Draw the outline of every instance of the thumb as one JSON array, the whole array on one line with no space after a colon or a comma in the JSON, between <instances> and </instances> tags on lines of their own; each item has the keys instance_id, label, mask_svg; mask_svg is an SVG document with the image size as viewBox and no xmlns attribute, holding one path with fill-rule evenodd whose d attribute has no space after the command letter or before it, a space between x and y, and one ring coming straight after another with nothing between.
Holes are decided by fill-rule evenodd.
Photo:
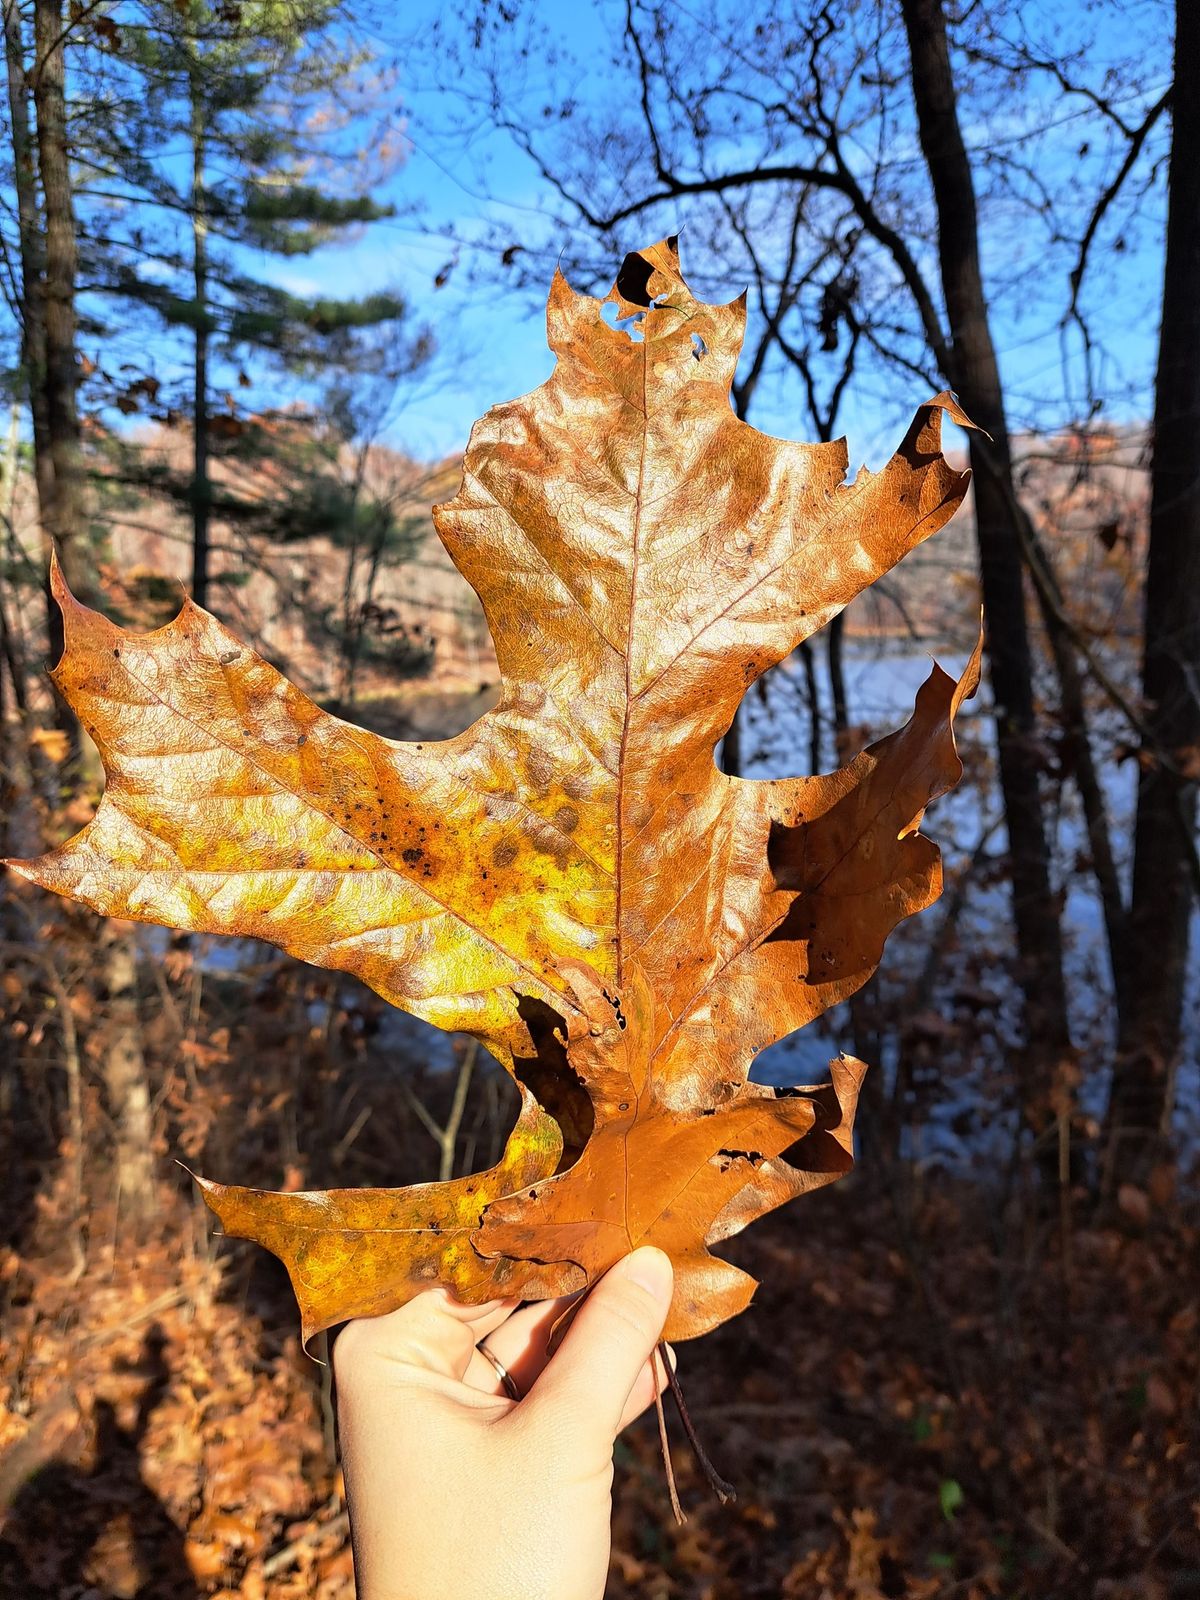
<instances>
[{"instance_id":1,"label":"thumb","mask_svg":"<svg viewBox=\"0 0 1200 1600\"><path fill-rule=\"evenodd\" d=\"M633 1388L660 1338L672 1297L673 1270L670 1258L658 1248L641 1247L614 1265L590 1292L578 1312L562 1344L538 1380L530 1397L538 1411L552 1409L565 1412L574 1426L602 1433L606 1447L615 1439Z\"/></svg>"}]
</instances>

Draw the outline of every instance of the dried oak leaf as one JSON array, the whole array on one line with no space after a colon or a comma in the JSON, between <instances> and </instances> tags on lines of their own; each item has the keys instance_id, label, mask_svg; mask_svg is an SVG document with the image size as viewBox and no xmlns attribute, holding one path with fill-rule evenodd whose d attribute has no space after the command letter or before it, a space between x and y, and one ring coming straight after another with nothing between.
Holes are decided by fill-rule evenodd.
<instances>
[{"instance_id":1,"label":"dried oak leaf","mask_svg":"<svg viewBox=\"0 0 1200 1600\"><path fill-rule=\"evenodd\" d=\"M628 257L605 303L577 293L556 273L547 310L555 373L532 394L492 409L473 429L458 496L434 510L439 536L484 605L504 679L500 704L461 735L438 743L393 743L328 715L209 615L190 604L157 633L130 635L77 603L54 573L68 644L54 677L100 748L109 783L94 820L64 847L17 870L107 914L271 941L306 961L356 974L397 1006L481 1039L523 1085L523 1110L501 1165L475 1178L397 1189L285 1195L206 1183L206 1196L231 1233L262 1241L288 1264L308 1334L347 1316L389 1310L437 1277L468 1298L562 1293L586 1285L641 1240L662 1244L678 1267L668 1338L695 1336L746 1306L755 1283L707 1249L771 1208L844 1172L862 1064L843 1058L824 1087L777 1091L747 1082L753 1056L858 989L876 967L889 931L940 893L939 852L918 831L925 806L959 778L953 718L978 681L978 649L958 683L934 667L907 725L831 775L753 783L722 775L712 756L749 685L954 514L968 483L941 454L941 413L970 426L950 394L925 403L887 467L846 481L845 441L813 446L770 439L733 416L728 396L745 326L745 297L721 308L696 301L681 276L673 240Z\"/></svg>"}]
</instances>

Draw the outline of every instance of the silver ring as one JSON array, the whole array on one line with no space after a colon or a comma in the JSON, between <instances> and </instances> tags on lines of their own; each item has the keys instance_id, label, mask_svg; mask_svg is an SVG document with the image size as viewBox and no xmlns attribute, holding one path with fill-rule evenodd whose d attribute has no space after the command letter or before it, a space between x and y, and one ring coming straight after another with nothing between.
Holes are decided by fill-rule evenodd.
<instances>
[{"instance_id":1,"label":"silver ring","mask_svg":"<svg viewBox=\"0 0 1200 1600\"><path fill-rule=\"evenodd\" d=\"M496 1355L487 1347L485 1342L481 1341L476 1347L478 1351L493 1368L498 1376L507 1395L513 1402L520 1402L523 1398L516 1381Z\"/></svg>"}]
</instances>

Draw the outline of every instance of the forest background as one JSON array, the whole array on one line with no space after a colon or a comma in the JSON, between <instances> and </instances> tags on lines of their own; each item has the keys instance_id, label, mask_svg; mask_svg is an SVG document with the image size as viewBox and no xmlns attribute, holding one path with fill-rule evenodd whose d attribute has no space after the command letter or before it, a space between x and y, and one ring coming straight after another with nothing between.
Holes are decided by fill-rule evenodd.
<instances>
[{"instance_id":1,"label":"forest background","mask_svg":"<svg viewBox=\"0 0 1200 1600\"><path fill-rule=\"evenodd\" d=\"M44 674L62 642L45 577L53 544L76 591L130 626L161 625L186 588L329 708L392 736L442 736L464 727L495 699L495 662L480 609L433 538L428 506L452 493L474 417L547 376L540 307L556 264L577 288L604 293L626 251L679 232L685 273L705 299L749 295L749 331L732 403L766 433L825 440L847 433L853 460L878 464L917 402L948 386L987 433L950 441L974 469L973 498L954 523L752 690L717 759L750 778L826 770L898 723L930 653L961 658L984 606L988 683L963 726L964 784L929 815L948 869L942 902L897 932L869 988L757 1064L765 1080L815 1079L840 1047L871 1061L853 1175L765 1222L730 1252L765 1281L752 1311L684 1353L687 1388L710 1451L743 1492L732 1509L708 1504L680 1459L689 1523L671 1523L652 1434L634 1430L619 1449L613 1596L1167 1596L1200 1594L1198 1160L1200 1128L1196 803L1200 750L1200 11L1187 0L708 0L470 1L452 14L426 0L400 14L351 0L3 0L7 80L0 146L0 853L31 855L87 821L102 785L97 756ZM111 924L8 880L0 883L0 1317L0 1591L20 1597L348 1597L353 1591L327 1370L304 1357L286 1279L262 1251L216 1239L180 1160L214 1176L282 1188L417 1181L492 1161L515 1114L505 1075L341 977L298 966L276 951Z\"/></svg>"}]
</instances>

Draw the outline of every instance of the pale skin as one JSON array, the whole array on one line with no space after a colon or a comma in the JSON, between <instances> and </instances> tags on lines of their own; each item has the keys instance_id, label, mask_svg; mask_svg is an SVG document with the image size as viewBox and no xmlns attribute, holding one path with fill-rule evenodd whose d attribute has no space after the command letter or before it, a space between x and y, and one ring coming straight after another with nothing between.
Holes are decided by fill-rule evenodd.
<instances>
[{"instance_id":1,"label":"pale skin","mask_svg":"<svg viewBox=\"0 0 1200 1600\"><path fill-rule=\"evenodd\" d=\"M334 1343L339 1419L359 1600L601 1600L608 1574L614 1439L651 1404L663 1378L657 1347L670 1303L673 1272L667 1255L645 1246L620 1261L586 1297L553 1355L547 1356L548 1333L565 1308L560 1301L518 1308L512 1300L465 1307L441 1289L428 1291L391 1315L350 1323ZM483 1339L515 1380L523 1399L518 1403L507 1396L497 1372L476 1348Z\"/></svg>"}]
</instances>

